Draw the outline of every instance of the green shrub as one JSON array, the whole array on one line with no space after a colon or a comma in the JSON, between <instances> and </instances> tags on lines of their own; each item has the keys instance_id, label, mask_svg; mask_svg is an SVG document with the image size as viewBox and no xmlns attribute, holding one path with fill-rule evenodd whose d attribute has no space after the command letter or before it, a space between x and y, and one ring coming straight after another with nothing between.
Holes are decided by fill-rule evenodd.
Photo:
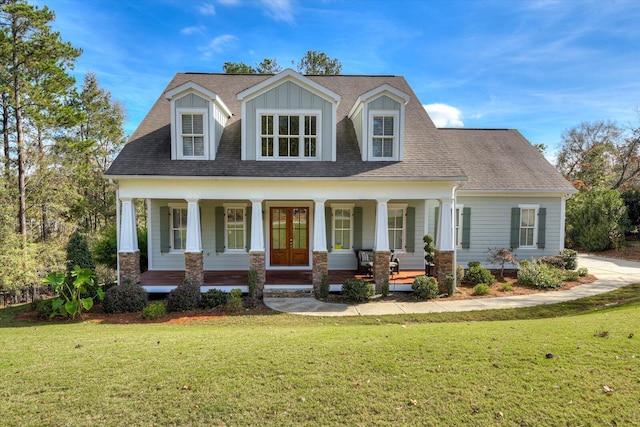
<instances>
[{"instance_id":1,"label":"green shrub","mask_svg":"<svg viewBox=\"0 0 640 427\"><path fill-rule=\"evenodd\" d=\"M581 277L586 277L589 273L587 268L586 267L582 267L577 269L578 275Z\"/></svg>"},{"instance_id":2,"label":"green shrub","mask_svg":"<svg viewBox=\"0 0 640 427\"><path fill-rule=\"evenodd\" d=\"M243 308L242 297L242 291L239 289L232 289L228 294L225 306L225 310L232 312L238 311Z\"/></svg>"},{"instance_id":3,"label":"green shrub","mask_svg":"<svg viewBox=\"0 0 640 427\"><path fill-rule=\"evenodd\" d=\"M448 297L449 296L453 296L455 292L455 276L451 275L447 275L445 279L445 283L447 290Z\"/></svg>"},{"instance_id":4,"label":"green shrub","mask_svg":"<svg viewBox=\"0 0 640 427\"><path fill-rule=\"evenodd\" d=\"M578 255L577 251L570 249L561 249L559 256L563 259L564 263L564 270L575 270L578 268L577 255Z\"/></svg>"},{"instance_id":5,"label":"green shrub","mask_svg":"<svg viewBox=\"0 0 640 427\"><path fill-rule=\"evenodd\" d=\"M504 283L502 283L498 288L499 291L504 292L512 292L514 289L512 285L510 283L506 282Z\"/></svg>"},{"instance_id":6,"label":"green shrub","mask_svg":"<svg viewBox=\"0 0 640 427\"><path fill-rule=\"evenodd\" d=\"M32 305L33 309L37 312L38 317L42 319L49 319L53 312L53 306L52 308L53 299L47 299L35 301Z\"/></svg>"},{"instance_id":7,"label":"green shrub","mask_svg":"<svg viewBox=\"0 0 640 427\"><path fill-rule=\"evenodd\" d=\"M546 264L559 269L565 269L565 263L564 259L560 256L544 256L546 257L541 257L539 260L540 263Z\"/></svg>"},{"instance_id":8,"label":"green shrub","mask_svg":"<svg viewBox=\"0 0 640 427\"><path fill-rule=\"evenodd\" d=\"M170 292L167 298L167 306L166 308L168 312L179 312L193 310L199 307L201 295L199 285L189 283L188 281L185 281L183 285L179 286Z\"/></svg>"},{"instance_id":9,"label":"green shrub","mask_svg":"<svg viewBox=\"0 0 640 427\"><path fill-rule=\"evenodd\" d=\"M472 285L476 285L481 283L488 284L492 284L496 282L496 278L492 275L490 271L480 265L475 264L468 269L466 274L466 278Z\"/></svg>"},{"instance_id":10,"label":"green shrub","mask_svg":"<svg viewBox=\"0 0 640 427\"><path fill-rule=\"evenodd\" d=\"M479 283L474 286L472 294L476 296L486 295L490 294L490 286L484 283Z\"/></svg>"},{"instance_id":11,"label":"green shrub","mask_svg":"<svg viewBox=\"0 0 640 427\"><path fill-rule=\"evenodd\" d=\"M417 276L414 280L412 287L413 293L416 298L422 300L432 299L437 297L439 293L438 284L435 278L431 277L423 276Z\"/></svg>"},{"instance_id":12,"label":"green shrub","mask_svg":"<svg viewBox=\"0 0 640 427\"><path fill-rule=\"evenodd\" d=\"M373 285L367 281L351 278L346 280L343 284L342 289L342 294L349 300L355 302L361 302L368 301L370 297L374 295L375 291Z\"/></svg>"},{"instance_id":13,"label":"green shrub","mask_svg":"<svg viewBox=\"0 0 640 427\"><path fill-rule=\"evenodd\" d=\"M200 307L206 309L211 309L225 305L227 300L227 293L221 290L217 289L211 289L201 295Z\"/></svg>"},{"instance_id":14,"label":"green shrub","mask_svg":"<svg viewBox=\"0 0 640 427\"><path fill-rule=\"evenodd\" d=\"M532 286L539 289L556 288L563 286L563 271L546 264L533 260L525 264L521 262L517 274L519 284L526 286Z\"/></svg>"},{"instance_id":15,"label":"green shrub","mask_svg":"<svg viewBox=\"0 0 640 427\"><path fill-rule=\"evenodd\" d=\"M66 247L66 280L68 286L59 288L66 299L72 297L68 292L74 280L72 273L76 265L83 269L90 269L94 274L94 279L92 283L85 283L85 288L79 296L83 298L96 295L97 291L98 285L95 281L95 265L91 251L89 249L86 237L76 230L70 237Z\"/></svg>"},{"instance_id":16,"label":"green shrub","mask_svg":"<svg viewBox=\"0 0 640 427\"><path fill-rule=\"evenodd\" d=\"M580 280L580 276L578 272L579 271L571 270L565 270L563 276L563 280L566 282L577 282Z\"/></svg>"},{"instance_id":17,"label":"green shrub","mask_svg":"<svg viewBox=\"0 0 640 427\"><path fill-rule=\"evenodd\" d=\"M145 319L154 320L166 316L167 311L166 310L166 305L162 302L154 302L144 307L140 316L141 318Z\"/></svg>"},{"instance_id":18,"label":"green shrub","mask_svg":"<svg viewBox=\"0 0 640 427\"><path fill-rule=\"evenodd\" d=\"M329 276L325 274L322 278L318 292L318 297L321 298L326 298L329 296L330 290L330 278Z\"/></svg>"},{"instance_id":19,"label":"green shrub","mask_svg":"<svg viewBox=\"0 0 640 427\"><path fill-rule=\"evenodd\" d=\"M381 295L384 299L385 298L389 295L389 282L388 280L384 280L381 287Z\"/></svg>"},{"instance_id":20,"label":"green shrub","mask_svg":"<svg viewBox=\"0 0 640 427\"><path fill-rule=\"evenodd\" d=\"M122 284L117 286L111 287L106 291L104 300L103 301L103 309L105 313L125 313L138 312L144 309L148 302L148 295L141 285L127 281Z\"/></svg>"},{"instance_id":21,"label":"green shrub","mask_svg":"<svg viewBox=\"0 0 640 427\"><path fill-rule=\"evenodd\" d=\"M258 278L258 271L254 269L250 269L248 273L248 296L251 298L255 297L257 288Z\"/></svg>"},{"instance_id":22,"label":"green shrub","mask_svg":"<svg viewBox=\"0 0 640 427\"><path fill-rule=\"evenodd\" d=\"M461 283L463 280L465 276L466 271L462 265L458 264L456 267L456 275L457 283Z\"/></svg>"},{"instance_id":23,"label":"green shrub","mask_svg":"<svg viewBox=\"0 0 640 427\"><path fill-rule=\"evenodd\" d=\"M468 264L468 268L477 267L481 266L481 263L478 261L470 261Z\"/></svg>"}]
</instances>

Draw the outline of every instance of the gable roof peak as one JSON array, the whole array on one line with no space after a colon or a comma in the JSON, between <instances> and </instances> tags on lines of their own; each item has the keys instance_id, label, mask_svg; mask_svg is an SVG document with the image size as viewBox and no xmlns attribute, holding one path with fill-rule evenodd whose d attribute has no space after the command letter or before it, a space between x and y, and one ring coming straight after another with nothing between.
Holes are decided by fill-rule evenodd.
<instances>
[{"instance_id":1,"label":"gable roof peak","mask_svg":"<svg viewBox=\"0 0 640 427\"><path fill-rule=\"evenodd\" d=\"M195 92L196 93L202 95L212 102L218 105L228 118L232 116L231 111L217 94L190 80L172 89L166 91L164 95L167 100L171 101L179 95L184 95Z\"/></svg>"},{"instance_id":2,"label":"gable roof peak","mask_svg":"<svg viewBox=\"0 0 640 427\"><path fill-rule=\"evenodd\" d=\"M292 81L310 91L336 104L340 102L341 96L290 68L288 68L274 75L267 79L237 94L238 101L246 101L260 95L274 87L287 81Z\"/></svg>"}]
</instances>

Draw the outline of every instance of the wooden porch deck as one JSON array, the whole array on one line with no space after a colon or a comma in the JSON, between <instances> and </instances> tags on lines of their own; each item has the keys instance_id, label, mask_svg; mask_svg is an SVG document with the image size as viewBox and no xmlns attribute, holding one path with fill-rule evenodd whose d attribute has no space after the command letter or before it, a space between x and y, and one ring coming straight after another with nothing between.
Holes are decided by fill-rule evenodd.
<instances>
[{"instance_id":1,"label":"wooden porch deck","mask_svg":"<svg viewBox=\"0 0 640 427\"><path fill-rule=\"evenodd\" d=\"M221 271L205 270L203 286L247 286L248 271L237 270L231 271ZM298 271L266 270L266 285L312 285L312 274L310 270ZM159 271L155 270L142 273L140 285L145 286L175 286L181 284L184 279L184 270ZM329 270L329 276L332 285L340 285L350 278L357 278L373 282L373 278L365 275L359 275L356 270ZM409 270L394 274L389 278L390 285L397 284L412 284L416 276L424 275L424 270Z\"/></svg>"}]
</instances>

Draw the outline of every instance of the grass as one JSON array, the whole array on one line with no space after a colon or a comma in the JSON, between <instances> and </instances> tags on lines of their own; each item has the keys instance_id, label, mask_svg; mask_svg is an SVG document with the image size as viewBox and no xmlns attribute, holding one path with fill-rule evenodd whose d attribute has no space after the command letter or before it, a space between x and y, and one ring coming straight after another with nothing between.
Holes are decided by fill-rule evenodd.
<instances>
[{"instance_id":1,"label":"grass","mask_svg":"<svg viewBox=\"0 0 640 427\"><path fill-rule=\"evenodd\" d=\"M169 324L21 323L16 316L19 308L0 310L0 425L74 425L95 426L126 425L142 426L189 425L370 425L631 425L640 423L640 344L640 284L602 295L568 303L514 310L443 314L342 318L316 318L279 314L256 316L232 316L204 322Z\"/></svg>"}]
</instances>

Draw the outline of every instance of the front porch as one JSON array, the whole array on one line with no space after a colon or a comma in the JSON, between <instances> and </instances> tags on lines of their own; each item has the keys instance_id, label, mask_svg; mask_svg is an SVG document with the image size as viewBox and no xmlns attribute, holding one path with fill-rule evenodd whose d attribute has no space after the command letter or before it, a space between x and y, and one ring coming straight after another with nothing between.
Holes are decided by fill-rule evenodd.
<instances>
[{"instance_id":1,"label":"front porch","mask_svg":"<svg viewBox=\"0 0 640 427\"><path fill-rule=\"evenodd\" d=\"M299 271L266 270L265 290L312 290L312 270ZM236 270L217 271L205 270L202 288L203 292L213 288L221 289L227 291L237 287L247 293L248 271ZM142 272L139 283L150 293L167 293L184 281L186 271L182 270L159 271ZM390 291L411 291L411 285L416 277L424 274L424 270L406 270L389 276ZM362 279L373 283L374 277L358 274L356 270L328 270L331 284L331 291L340 291L343 283L350 278Z\"/></svg>"}]
</instances>

